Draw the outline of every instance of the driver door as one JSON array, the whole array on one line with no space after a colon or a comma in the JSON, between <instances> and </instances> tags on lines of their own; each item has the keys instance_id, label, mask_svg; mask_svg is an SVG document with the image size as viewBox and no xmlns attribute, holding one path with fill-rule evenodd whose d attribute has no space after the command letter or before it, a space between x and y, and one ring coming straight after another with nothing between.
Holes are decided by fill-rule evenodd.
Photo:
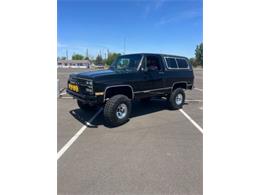
<instances>
[{"instance_id":1,"label":"driver door","mask_svg":"<svg viewBox=\"0 0 260 195\"><path fill-rule=\"evenodd\" d=\"M162 60L161 56L157 55L144 55L144 58L141 66L140 69L141 80L139 88L141 93L139 95L143 97L158 95L162 93L162 90L159 89L164 87L164 78L163 80L164 74L164 69L162 64Z\"/></svg>"}]
</instances>

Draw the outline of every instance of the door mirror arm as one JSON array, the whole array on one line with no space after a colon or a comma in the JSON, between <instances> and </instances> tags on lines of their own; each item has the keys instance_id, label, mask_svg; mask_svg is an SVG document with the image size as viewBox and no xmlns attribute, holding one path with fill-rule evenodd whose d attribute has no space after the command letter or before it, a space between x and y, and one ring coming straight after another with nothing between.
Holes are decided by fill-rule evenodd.
<instances>
[{"instance_id":1,"label":"door mirror arm","mask_svg":"<svg viewBox=\"0 0 260 195\"><path fill-rule=\"evenodd\" d=\"M148 72L148 70L143 67L141 67L140 70L142 72Z\"/></svg>"}]
</instances>

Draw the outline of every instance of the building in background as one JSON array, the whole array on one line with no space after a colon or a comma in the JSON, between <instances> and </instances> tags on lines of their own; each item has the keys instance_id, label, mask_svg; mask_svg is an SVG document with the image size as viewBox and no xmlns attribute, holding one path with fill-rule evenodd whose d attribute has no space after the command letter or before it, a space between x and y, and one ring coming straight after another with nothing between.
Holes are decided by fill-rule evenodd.
<instances>
[{"instance_id":1,"label":"building in background","mask_svg":"<svg viewBox=\"0 0 260 195\"><path fill-rule=\"evenodd\" d=\"M58 67L67 68L90 68L90 67L92 63L88 60L58 60L57 63Z\"/></svg>"}]
</instances>

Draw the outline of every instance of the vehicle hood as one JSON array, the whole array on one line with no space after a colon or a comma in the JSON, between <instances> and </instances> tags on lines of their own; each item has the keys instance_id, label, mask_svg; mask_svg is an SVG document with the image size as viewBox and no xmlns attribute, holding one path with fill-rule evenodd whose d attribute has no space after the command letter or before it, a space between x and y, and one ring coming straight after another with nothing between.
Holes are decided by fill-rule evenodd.
<instances>
[{"instance_id":1,"label":"vehicle hood","mask_svg":"<svg viewBox=\"0 0 260 195\"><path fill-rule=\"evenodd\" d=\"M84 72L76 74L77 77L86 78L94 78L102 76L105 76L117 74L118 73L112 70L108 69L109 70L102 70L92 71Z\"/></svg>"}]
</instances>

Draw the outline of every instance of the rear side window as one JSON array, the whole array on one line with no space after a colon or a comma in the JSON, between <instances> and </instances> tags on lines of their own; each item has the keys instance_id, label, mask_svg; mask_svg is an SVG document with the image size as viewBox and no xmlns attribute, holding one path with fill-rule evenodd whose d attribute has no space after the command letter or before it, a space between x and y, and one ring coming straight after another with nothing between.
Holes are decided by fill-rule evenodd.
<instances>
[{"instance_id":1,"label":"rear side window","mask_svg":"<svg viewBox=\"0 0 260 195\"><path fill-rule=\"evenodd\" d=\"M178 64L178 67L181 68L188 68L189 67L187 61L184 59L176 59Z\"/></svg>"},{"instance_id":2,"label":"rear side window","mask_svg":"<svg viewBox=\"0 0 260 195\"><path fill-rule=\"evenodd\" d=\"M177 65L176 60L173 58L166 58L166 63L167 61L168 68L178 68Z\"/></svg>"}]
</instances>

